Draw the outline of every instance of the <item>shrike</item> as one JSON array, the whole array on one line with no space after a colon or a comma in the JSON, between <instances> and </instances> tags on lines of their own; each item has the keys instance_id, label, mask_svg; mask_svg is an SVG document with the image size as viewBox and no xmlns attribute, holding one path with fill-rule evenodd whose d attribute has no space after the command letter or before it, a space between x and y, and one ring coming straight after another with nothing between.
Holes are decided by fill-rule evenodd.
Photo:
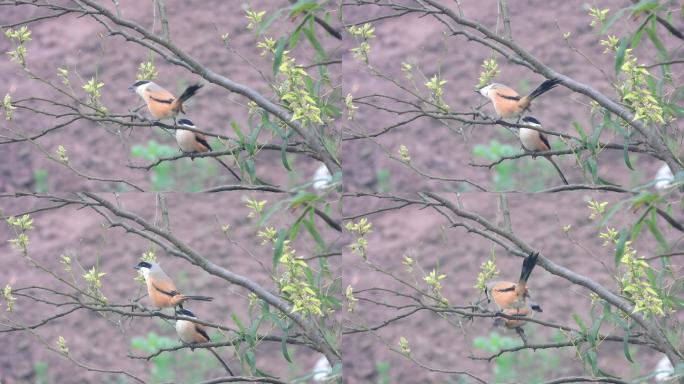
<instances>
[{"instance_id":1,"label":"shrike","mask_svg":"<svg viewBox=\"0 0 684 384\"><path fill-rule=\"evenodd\" d=\"M188 300L213 301L213 297L193 295L184 295L178 292L175 285L171 279L161 268L158 263L150 263L142 261L133 268L141 271L145 280L149 296L153 304L158 308L178 307L183 308L182 303Z\"/></svg>"},{"instance_id":2,"label":"shrike","mask_svg":"<svg viewBox=\"0 0 684 384\"><path fill-rule=\"evenodd\" d=\"M562 82L558 79L552 79L545 81L528 95L524 96L520 96L516 91L509 87L498 83L493 83L480 89L479 93L491 100L497 115L503 118L520 117L525 111L529 109L532 101Z\"/></svg>"},{"instance_id":3,"label":"shrike","mask_svg":"<svg viewBox=\"0 0 684 384\"><path fill-rule=\"evenodd\" d=\"M153 82L145 80L141 80L131 85L128 90L135 91L145 102L151 115L158 120L170 117L174 117L180 113L186 113L183 109L183 103L192 97L204 85L200 84L189 85L182 94L177 98L167 90Z\"/></svg>"}]
</instances>

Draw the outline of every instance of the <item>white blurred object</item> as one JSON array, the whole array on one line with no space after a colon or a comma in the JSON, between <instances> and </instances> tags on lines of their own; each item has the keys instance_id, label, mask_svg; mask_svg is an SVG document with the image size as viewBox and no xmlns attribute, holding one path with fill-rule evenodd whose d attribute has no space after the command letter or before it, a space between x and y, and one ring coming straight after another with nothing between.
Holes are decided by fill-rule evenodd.
<instances>
[{"instance_id":1,"label":"white blurred object","mask_svg":"<svg viewBox=\"0 0 684 384\"><path fill-rule=\"evenodd\" d=\"M655 187L656 189L661 190L665 189L669 187L674 178L673 174L668 165L665 162L659 169L656 174L655 179L656 180Z\"/></svg>"},{"instance_id":2,"label":"white blurred object","mask_svg":"<svg viewBox=\"0 0 684 384\"><path fill-rule=\"evenodd\" d=\"M654 372L656 373L655 378L656 383L665 383L670 381L671 377L674 372L674 369L670 361L667 356L663 356L656 366Z\"/></svg>"},{"instance_id":3,"label":"white blurred object","mask_svg":"<svg viewBox=\"0 0 684 384\"><path fill-rule=\"evenodd\" d=\"M314 366L313 371L313 378L314 382L320 383L325 382L330 378L330 374L332 373L332 369L326 357L325 356L321 356Z\"/></svg>"},{"instance_id":4,"label":"white blurred object","mask_svg":"<svg viewBox=\"0 0 684 384\"><path fill-rule=\"evenodd\" d=\"M332 177L326 166L323 163L315 172L313 178L313 188L319 191L323 191L327 189L331 186L332 181Z\"/></svg>"}]
</instances>

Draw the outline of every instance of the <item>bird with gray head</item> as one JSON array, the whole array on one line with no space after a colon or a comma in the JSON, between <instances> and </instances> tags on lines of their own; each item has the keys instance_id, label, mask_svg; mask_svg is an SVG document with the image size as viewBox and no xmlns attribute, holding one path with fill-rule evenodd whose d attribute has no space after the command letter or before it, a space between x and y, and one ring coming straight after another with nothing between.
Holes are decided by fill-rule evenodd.
<instances>
[{"instance_id":1,"label":"bird with gray head","mask_svg":"<svg viewBox=\"0 0 684 384\"><path fill-rule=\"evenodd\" d=\"M185 113L182 104L195 95L198 90L204 85L200 84L194 84L187 87L183 92L180 97L176 98L172 93L153 82L146 80L140 80L131 85L128 89L139 95L145 102L151 115L158 120L170 117L174 117L180 113Z\"/></svg>"},{"instance_id":2,"label":"bird with gray head","mask_svg":"<svg viewBox=\"0 0 684 384\"><path fill-rule=\"evenodd\" d=\"M145 280L149 296L153 304L158 308L167 308L179 306L182 310L182 304L188 300L213 301L213 297L194 295L184 295L178 292L176 287L172 280L163 270L158 263L152 263L143 261L133 267L141 272Z\"/></svg>"}]
</instances>

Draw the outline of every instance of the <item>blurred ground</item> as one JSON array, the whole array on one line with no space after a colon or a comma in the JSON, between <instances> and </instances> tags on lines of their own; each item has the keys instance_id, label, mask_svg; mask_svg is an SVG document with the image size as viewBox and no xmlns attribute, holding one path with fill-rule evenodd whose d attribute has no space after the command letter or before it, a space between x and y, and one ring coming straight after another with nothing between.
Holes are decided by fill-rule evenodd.
<instances>
[{"instance_id":1,"label":"blurred ground","mask_svg":"<svg viewBox=\"0 0 684 384\"><path fill-rule=\"evenodd\" d=\"M468 179L491 189L494 170L471 167L469 163L488 163L485 158L472 154L477 145L489 146L491 139L507 144L519 151L520 146L516 138L503 128L495 126L462 127L458 122L437 122L429 118L421 118L371 139L346 140L342 143L347 190L385 190L401 192L427 190L461 190L457 182L432 180L417 174L397 161L389 159L385 151L397 157L400 144L408 147L413 165L425 173L439 177ZM454 112L468 112L486 102L475 91L483 60L490 58L492 52L478 43L467 41L463 36L445 36L445 26L432 17L412 14L373 22L376 38L371 39L370 63L375 71L392 79L412 91L427 95L424 83L436 74L448 82L444 87L445 101ZM599 70L613 76L614 60L612 54L604 55L597 31L589 26L588 7L593 6L615 10L630 5L624 1L603 1L595 2L528 0L508 2L514 41L555 70L613 96L609 79ZM572 124L576 122L589 131L592 124L587 97L572 93L561 86L535 101L531 113L548 129L577 136ZM410 103L416 99L381 76L373 74L348 51L343 62L344 94L352 93L355 98L370 95L388 95ZM631 171L625 166L621 151L605 151L600 155L599 175L614 182L629 185L652 178L661 163L647 156L633 156L635 171ZM509 165L520 179L515 186L503 189L529 191L560 184L558 177L546 161L526 158ZM408 114L400 115L359 104L354 121L347 124L347 130L356 134L369 134L379 132L414 115ZM500 75L496 81L509 85L523 94L528 93L545 79L524 68L499 58ZM477 21L490 28L495 28L497 19L497 1L458 1L466 17ZM344 14L346 24L359 23L389 14L387 8L371 5L346 7ZM582 183L584 178L572 155L556 159L571 183ZM642 63L653 63L655 56L649 42L645 41L636 53ZM610 32L617 35L625 29L634 30L639 21L623 17L624 26L617 23ZM414 69L413 81L407 81L401 70L402 63L411 64ZM675 47L680 43L660 28L664 44ZM591 63L568 46L562 37L569 31L572 46L591 59ZM381 105L402 110L410 108L385 101ZM604 129L601 138L607 142L613 141L612 135ZM352 39L346 39L345 45L351 49L358 44ZM493 108L488 104L482 111L493 115ZM365 101L382 102L378 98Z\"/></svg>"},{"instance_id":2,"label":"blurred ground","mask_svg":"<svg viewBox=\"0 0 684 384\"><path fill-rule=\"evenodd\" d=\"M103 104L113 113L125 114L143 104L139 98L127 89L136 79L139 64L148 57L149 52L136 44L126 42L120 37L101 37L107 30L89 17L68 16L40 21L30 25L33 40L28 43L28 67L40 76L60 86L57 67L69 68L75 93L86 100L81 86L93 76L106 85L101 89ZM195 0L169 3L167 9L172 42L219 74L244 84L269 97L272 93L266 80L272 79L271 56L261 56L254 33L246 29L245 9L266 10L268 15L289 3L285 1L251 0L247 1ZM65 146L72 166L87 175L128 180L147 189L151 188L149 171L129 169L127 165L147 165L150 161L131 155L132 147L137 144L147 145L150 139L178 151L174 138L156 128L136 128L119 133L114 127L106 128L93 123L79 122L35 140L47 151L54 154L60 144ZM44 189L50 191L121 190L121 185L88 181L46 158L35 146L20 143L4 145L0 154L0 190L5 191ZM247 99L208 83L187 105L187 116L199 129L236 137L230 123L237 123L244 132L249 132ZM315 161L301 156L291 159L296 172L288 174L282 164L279 151L261 151L256 162L257 174L275 184L286 185L308 179L318 165ZM170 189L185 191L234 182L232 176L214 162L183 159L177 165L184 171L175 176L181 179ZM32 96L55 97L53 92L35 81L28 80L19 65L4 55L0 62L0 92L12 94L13 101ZM199 81L199 77L182 68L172 65L157 57L155 61L160 76L154 81L178 95L189 84ZM68 119L55 120L18 110L14 122L2 123L27 135L34 134ZM152 29L155 14L153 1L125 1L120 3L123 16ZM27 5L13 8L4 7L0 19L0 25L10 24L46 13ZM267 35L277 38L296 27L299 20L284 19L273 24ZM315 62L309 44L302 43L295 54L300 63L306 65ZM332 52L339 42L321 32L320 41ZM0 51L5 52L14 48L4 36L0 41ZM263 143L274 139L265 131L259 138ZM220 35L229 34L229 47L224 45ZM331 72L339 75L339 66L330 66ZM158 17L154 27L160 32Z\"/></svg>"},{"instance_id":3,"label":"blurred ground","mask_svg":"<svg viewBox=\"0 0 684 384\"><path fill-rule=\"evenodd\" d=\"M66 207L55 211L46 211L34 214L34 229L30 234L30 255L39 262L59 272L60 276L69 278L59 261L62 254L67 254L78 260L84 269L89 269L97 263L105 274L102 291L111 303L125 304L146 294L144 287L134 280L138 273L132 268L152 245L138 236L103 226L104 219L91 210ZM167 194L170 226L173 234L210 260L231 271L247 277L271 291L276 290L270 276L273 251L270 246L263 246L256 236L257 228L255 219L247 219L246 197L269 201L269 206L279 200L279 195L232 192L218 195ZM145 337L151 332L170 339L176 345L177 339L172 324L148 318L123 319L113 315L103 317L95 313L81 310L36 329L35 333L53 346L60 335L65 338L72 357L87 365L99 368L124 369L149 381L155 365L146 361L127 358L127 354L146 355L151 352L131 348L132 338ZM36 364L47 363L47 377L50 383L129 383L120 377L85 371L53 352L48 351L27 332L1 333L4 352L0 353L0 382L7 384L37 382ZM214 302L193 302L186 306L202 319L235 328L236 324L231 317L235 315L248 325L248 291L207 274L185 261L158 250L157 257L166 272L174 279L180 291L195 294L215 296ZM0 282L17 287L36 285L66 290L63 285L56 285L54 279L30 266L6 241L15 236L3 221L0 231ZM280 343L264 342L256 353L257 368L287 379L308 373L320 355L304 348L292 348L292 357L296 364L290 364L283 358ZM201 352L184 351L178 355L166 354L168 358L178 359L178 363L168 366L173 381L180 382L197 382L226 374L221 367L216 365L211 354L205 359L199 359ZM121 206L148 220L161 220L154 194L130 194L120 196ZM18 298L12 318L27 324L34 324L47 316L65 310L36 304L28 299ZM15 198L11 202L5 199L0 202L3 212L8 215L47 205L46 201L29 198ZM301 233L294 246L301 256L313 256L315 243L308 234ZM232 348L220 348L219 352L235 372L245 372L233 355ZM317 225L325 241L334 248L337 234L322 223ZM293 219L288 213L273 215L272 222L276 228L289 226ZM339 258L328 258L335 276L341 275ZM230 224L229 239L222 233L221 226ZM204 373L204 377L190 376L191 371ZM74 276L83 274L78 267L74 267ZM272 331L264 323L260 332ZM311 268L319 269L318 263L314 261ZM149 301L144 297L142 304L149 306ZM112 200L114 195L102 195Z\"/></svg>"},{"instance_id":4,"label":"blurred ground","mask_svg":"<svg viewBox=\"0 0 684 384\"><path fill-rule=\"evenodd\" d=\"M414 206L367 216L373 227L368 237L368 258L381 268L422 289L426 288L421 271L428 273L434 269L447 276L442 282L444 295L452 306L469 305L485 297L473 288L481 264L495 254L500 279L517 281L523 259L511 255L481 237L462 228L452 228L442 215L428 208ZM426 311L420 311L380 329L374 334L364 333L345 335L343 341L345 375L349 383L387 382L392 383L471 383L456 375L428 372L397 353L389 351L388 347L398 349L400 336L408 340L412 357L431 368L467 371L493 383L497 363L472 360L469 356L487 356L496 352L473 347L475 341L494 332L520 343L516 332L493 326L493 319L481 318L470 321L454 316L447 320ZM605 228L588 219L587 199L615 202L621 198L616 194L563 193L551 195L512 194L507 196L514 234L552 261L590 278L614 291L617 287L611 276L614 266L614 250L604 246L597 233ZM530 293L543 309L535 318L576 328L575 314L587 322L591 308L590 291L551 274L537 266L529 281ZM514 363L501 363L498 369L508 373L504 382L533 383L573 375L585 375L582 362L571 347L558 354L557 350L526 352L507 355ZM630 380L650 373L661 355L645 347L632 348L634 365L626 360L621 343L603 342L600 347L598 363L603 370ZM388 292L370 292L363 295L382 304L359 301L354 314L349 316L347 324L353 328L363 328L378 325L405 312L382 306L385 302L397 305L406 304L408 300ZM356 254L346 253L344 267L345 284L352 284L356 293L374 286L416 296L415 292L384 274L372 270ZM498 194L471 193L461 195L464 208L494 222L498 222ZM345 216L359 215L399 204L370 198L345 199ZM565 340L564 336L535 324L527 324L525 328L530 343L541 344ZM656 241L645 231L634 245L640 256L650 257L656 254ZM637 214L617 214L608 224L619 229L639 218ZM417 261L414 275L408 274L402 262L404 254ZM674 276L682 274L682 264L675 258ZM667 239L677 239L678 232L671 230L664 232ZM605 324L601 332L621 334ZM455 202L455 194L444 194L450 201ZM561 228L571 226L567 235Z\"/></svg>"}]
</instances>

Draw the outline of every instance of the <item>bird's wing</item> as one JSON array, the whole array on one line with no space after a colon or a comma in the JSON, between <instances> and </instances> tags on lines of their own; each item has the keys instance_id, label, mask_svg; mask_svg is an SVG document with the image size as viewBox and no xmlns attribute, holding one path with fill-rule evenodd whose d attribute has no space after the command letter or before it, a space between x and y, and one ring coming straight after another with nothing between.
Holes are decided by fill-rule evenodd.
<instances>
[{"instance_id":1,"label":"bird's wing","mask_svg":"<svg viewBox=\"0 0 684 384\"><path fill-rule=\"evenodd\" d=\"M211 341L211 340L203 326L200 325L195 323L194 325L196 330L200 335L206 339L205 342L207 342Z\"/></svg>"},{"instance_id":2,"label":"bird's wing","mask_svg":"<svg viewBox=\"0 0 684 384\"><path fill-rule=\"evenodd\" d=\"M194 133L195 135L196 141L200 144L206 148L201 148L200 152L212 151L213 150L206 139L204 135L198 133Z\"/></svg>"},{"instance_id":3,"label":"bird's wing","mask_svg":"<svg viewBox=\"0 0 684 384\"><path fill-rule=\"evenodd\" d=\"M539 137L540 139L546 147L546 150L550 150L551 149L550 144L546 135L541 132L537 132L539 133Z\"/></svg>"},{"instance_id":4,"label":"bird's wing","mask_svg":"<svg viewBox=\"0 0 684 384\"><path fill-rule=\"evenodd\" d=\"M169 284L166 284L158 282L156 283L151 283L152 287L159 292L165 295L172 297L179 295L180 293L175 290L175 285L174 287L172 282L169 286Z\"/></svg>"},{"instance_id":5,"label":"bird's wing","mask_svg":"<svg viewBox=\"0 0 684 384\"><path fill-rule=\"evenodd\" d=\"M508 307L516 300L517 296L515 292L518 285L512 282L501 281L493 282L488 285L489 292L491 297L498 306L503 309Z\"/></svg>"},{"instance_id":6,"label":"bird's wing","mask_svg":"<svg viewBox=\"0 0 684 384\"><path fill-rule=\"evenodd\" d=\"M152 83L145 89L145 93L149 98L158 102L170 104L176 99L170 92L156 84Z\"/></svg>"},{"instance_id":7,"label":"bird's wing","mask_svg":"<svg viewBox=\"0 0 684 384\"><path fill-rule=\"evenodd\" d=\"M501 97L510 100L516 100L516 101L521 99L521 96L514 90L510 88L506 87L502 87L502 88L495 89L496 94Z\"/></svg>"},{"instance_id":8,"label":"bird's wing","mask_svg":"<svg viewBox=\"0 0 684 384\"><path fill-rule=\"evenodd\" d=\"M175 285L169 276L164 273L162 269L156 269L150 277L151 279L151 285L158 291L166 295L170 296L174 296L179 294Z\"/></svg>"}]
</instances>

